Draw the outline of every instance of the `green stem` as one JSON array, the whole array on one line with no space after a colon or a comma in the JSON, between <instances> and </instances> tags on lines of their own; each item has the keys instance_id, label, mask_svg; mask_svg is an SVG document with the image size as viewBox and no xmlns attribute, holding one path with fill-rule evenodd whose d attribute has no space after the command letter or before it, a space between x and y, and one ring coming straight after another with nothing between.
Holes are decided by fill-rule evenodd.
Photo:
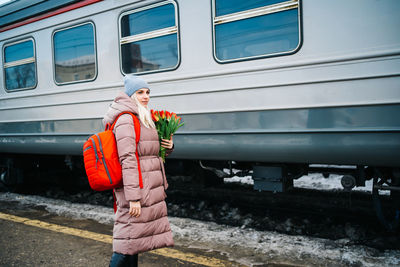
<instances>
[{"instance_id":1,"label":"green stem","mask_svg":"<svg viewBox=\"0 0 400 267\"><path fill-rule=\"evenodd\" d=\"M165 159L166 149L163 147L161 147L160 152L161 155L160 155L163 160L164 164L165 163Z\"/></svg>"}]
</instances>

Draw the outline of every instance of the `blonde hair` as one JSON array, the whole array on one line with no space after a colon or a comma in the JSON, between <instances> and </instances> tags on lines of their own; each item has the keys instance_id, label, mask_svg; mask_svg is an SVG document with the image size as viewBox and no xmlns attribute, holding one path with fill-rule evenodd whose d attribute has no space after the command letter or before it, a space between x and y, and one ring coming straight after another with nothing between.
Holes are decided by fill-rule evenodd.
<instances>
[{"instance_id":1,"label":"blonde hair","mask_svg":"<svg viewBox=\"0 0 400 267\"><path fill-rule=\"evenodd\" d=\"M132 96L138 107L138 113L140 121L148 128L155 128L155 125L151 117L151 115L150 110L141 104L137 98L135 92Z\"/></svg>"}]
</instances>

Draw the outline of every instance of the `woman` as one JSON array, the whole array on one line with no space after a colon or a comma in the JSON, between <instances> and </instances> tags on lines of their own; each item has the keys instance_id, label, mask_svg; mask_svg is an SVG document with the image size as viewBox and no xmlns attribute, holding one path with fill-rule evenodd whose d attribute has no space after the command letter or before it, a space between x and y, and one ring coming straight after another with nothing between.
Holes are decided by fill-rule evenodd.
<instances>
[{"instance_id":1,"label":"woman","mask_svg":"<svg viewBox=\"0 0 400 267\"><path fill-rule=\"evenodd\" d=\"M136 115L140 121L140 139L137 147L143 183L143 188L139 188L138 163L135 154L136 149L134 123L130 114L124 114L119 117L114 128L120 162L122 166L123 187L115 189L117 209L114 220L113 239L113 253L109 266L137 266L138 262L137 253L148 251L154 249L174 245L172 235L167 216L167 208L164 200L166 196L165 191L168 186L165 175L163 161L158 155L160 146L157 132L147 105L150 99L150 90L148 84L139 77L132 75L126 75L124 79L125 92L119 92L110 107L103 120L103 124L112 123L121 112L128 111ZM171 136L171 140L162 139L161 145L170 153L173 147L173 141Z\"/></svg>"}]
</instances>

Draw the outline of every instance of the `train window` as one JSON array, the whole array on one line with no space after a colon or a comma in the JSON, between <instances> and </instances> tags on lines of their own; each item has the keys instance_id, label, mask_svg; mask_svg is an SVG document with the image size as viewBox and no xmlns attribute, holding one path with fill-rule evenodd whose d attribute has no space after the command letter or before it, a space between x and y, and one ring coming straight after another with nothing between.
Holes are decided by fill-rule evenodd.
<instances>
[{"instance_id":1,"label":"train window","mask_svg":"<svg viewBox=\"0 0 400 267\"><path fill-rule=\"evenodd\" d=\"M30 89L35 87L37 82L36 76L35 51L35 45L33 39L24 40L5 45L3 52L4 72L5 82L5 86L8 91L11 91L23 89Z\"/></svg>"},{"instance_id":2,"label":"train window","mask_svg":"<svg viewBox=\"0 0 400 267\"><path fill-rule=\"evenodd\" d=\"M179 61L177 10L176 4L172 1L168 1L156 5L133 11L123 13L120 18L120 31L121 67L123 73L136 73L153 72L163 70L171 70L177 68Z\"/></svg>"},{"instance_id":3,"label":"train window","mask_svg":"<svg viewBox=\"0 0 400 267\"><path fill-rule=\"evenodd\" d=\"M281 55L295 52L298 48L300 44L299 0L291 0L287 1L281 0L250 0L246 1L236 0L213 0L214 55L217 61L222 63L240 60L252 59L269 56Z\"/></svg>"},{"instance_id":4,"label":"train window","mask_svg":"<svg viewBox=\"0 0 400 267\"><path fill-rule=\"evenodd\" d=\"M76 82L90 81L95 79L97 72L96 65L95 38L94 25L91 23L87 23L55 31L53 35L54 63L55 61L55 80L57 84L66 84Z\"/></svg>"}]
</instances>

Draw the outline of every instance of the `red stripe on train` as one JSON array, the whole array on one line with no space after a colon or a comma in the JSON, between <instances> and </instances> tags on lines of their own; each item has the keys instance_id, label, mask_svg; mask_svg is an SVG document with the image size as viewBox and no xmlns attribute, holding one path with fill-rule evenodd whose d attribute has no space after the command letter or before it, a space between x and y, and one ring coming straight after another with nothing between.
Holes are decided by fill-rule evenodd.
<instances>
[{"instance_id":1,"label":"red stripe on train","mask_svg":"<svg viewBox=\"0 0 400 267\"><path fill-rule=\"evenodd\" d=\"M30 18L26 20L9 25L6 26L2 28L0 28L0 32L2 32L22 26L28 24L41 20L67 12L76 9L92 4L97 2L104 1L102 0L84 0L84 1L73 4L53 11L37 16Z\"/></svg>"}]
</instances>

